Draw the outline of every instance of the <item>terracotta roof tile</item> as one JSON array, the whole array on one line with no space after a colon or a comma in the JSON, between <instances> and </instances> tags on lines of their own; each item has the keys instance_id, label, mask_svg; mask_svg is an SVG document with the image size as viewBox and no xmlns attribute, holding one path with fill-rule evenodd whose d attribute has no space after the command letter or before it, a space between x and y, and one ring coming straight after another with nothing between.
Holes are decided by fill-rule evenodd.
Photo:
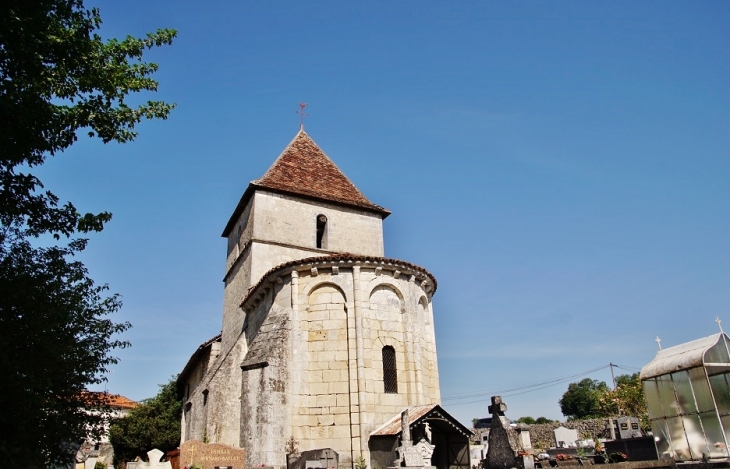
<instances>
[{"instance_id":1,"label":"terracotta roof tile","mask_svg":"<svg viewBox=\"0 0 730 469\"><path fill-rule=\"evenodd\" d=\"M384 213L391 213L385 209L369 201L304 131L300 130L293 140L261 178L252 183L259 187L308 196L321 199L368 209Z\"/></svg>"},{"instance_id":2,"label":"terracotta roof tile","mask_svg":"<svg viewBox=\"0 0 730 469\"><path fill-rule=\"evenodd\" d=\"M82 400L92 405L100 403L112 408L125 409L133 409L137 407L139 403L120 395L109 394L105 392L85 391L82 394Z\"/></svg>"},{"instance_id":3,"label":"terracotta roof tile","mask_svg":"<svg viewBox=\"0 0 730 469\"><path fill-rule=\"evenodd\" d=\"M232 229L237 219L255 190L262 189L291 194L356 207L381 214L384 218L390 215L390 211L369 201L336 165L317 145L304 130L300 130L294 138L261 178L250 183L224 229L222 236L226 237Z\"/></svg>"},{"instance_id":4,"label":"terracotta roof tile","mask_svg":"<svg viewBox=\"0 0 730 469\"><path fill-rule=\"evenodd\" d=\"M371 435L383 436L388 435L398 435L402 430L401 423L401 414L398 413L380 427L371 433ZM409 425L413 425L419 419L435 408L438 404L430 404L424 405L410 407L408 415L409 419Z\"/></svg>"},{"instance_id":5,"label":"terracotta roof tile","mask_svg":"<svg viewBox=\"0 0 730 469\"><path fill-rule=\"evenodd\" d=\"M427 421L432 424L438 424L441 428L442 433L446 429L451 432L457 432L467 437L471 436L473 432L467 428L447 412L439 404L427 404L429 405L413 406L409 408L409 425L412 427L422 422ZM401 415L399 412L388 421L369 435L374 436L391 436L398 435L402 432L401 423Z\"/></svg>"}]
</instances>

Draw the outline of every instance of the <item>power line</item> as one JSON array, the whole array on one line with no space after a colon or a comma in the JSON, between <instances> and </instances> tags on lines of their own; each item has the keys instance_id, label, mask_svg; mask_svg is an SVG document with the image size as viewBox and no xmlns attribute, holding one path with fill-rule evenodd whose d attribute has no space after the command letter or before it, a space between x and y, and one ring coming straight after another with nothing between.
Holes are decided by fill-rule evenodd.
<instances>
[{"instance_id":1,"label":"power line","mask_svg":"<svg viewBox=\"0 0 730 469\"><path fill-rule=\"evenodd\" d=\"M498 390L486 391L478 393L455 395L444 397L441 401L449 401L466 399L496 395L511 396L539 390L573 379L594 373L601 370L609 367L610 365L603 366L547 381L523 385L517 387ZM488 399L480 399L480 400L458 403L452 403L449 405L458 405L476 402L481 402Z\"/></svg>"},{"instance_id":2,"label":"power line","mask_svg":"<svg viewBox=\"0 0 730 469\"><path fill-rule=\"evenodd\" d=\"M628 371L632 371L634 372L642 370L639 368L631 366L620 365L614 364L614 367Z\"/></svg>"}]
</instances>

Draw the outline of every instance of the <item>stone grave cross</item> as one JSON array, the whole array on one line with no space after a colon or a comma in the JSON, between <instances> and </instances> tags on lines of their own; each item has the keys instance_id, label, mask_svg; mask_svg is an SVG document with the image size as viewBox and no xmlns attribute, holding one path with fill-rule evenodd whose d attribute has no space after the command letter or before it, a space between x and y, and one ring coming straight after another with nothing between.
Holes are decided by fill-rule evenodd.
<instances>
[{"instance_id":1,"label":"stone grave cross","mask_svg":"<svg viewBox=\"0 0 730 469\"><path fill-rule=\"evenodd\" d=\"M508 406L502 400L501 396L492 396L491 399L492 404L487 409L492 416L492 420L488 440L487 465L487 469L509 469L517 466L516 445L512 442L508 433L509 421L505 415Z\"/></svg>"},{"instance_id":2,"label":"stone grave cross","mask_svg":"<svg viewBox=\"0 0 730 469\"><path fill-rule=\"evenodd\" d=\"M424 432L428 439L422 438L418 443L414 445L411 437L409 409L407 407L401 414L401 445L396 450L399 456L394 463L395 467L405 466L407 468L431 468L431 457L434 451L434 446L430 441L431 430L427 423L425 423Z\"/></svg>"}]
</instances>

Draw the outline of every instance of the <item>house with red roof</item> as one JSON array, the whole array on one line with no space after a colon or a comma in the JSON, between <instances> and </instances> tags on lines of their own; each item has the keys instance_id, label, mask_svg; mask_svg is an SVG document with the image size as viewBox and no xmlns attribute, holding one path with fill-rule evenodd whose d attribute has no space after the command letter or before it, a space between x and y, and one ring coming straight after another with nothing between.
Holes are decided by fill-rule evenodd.
<instances>
[{"instance_id":1,"label":"house with red roof","mask_svg":"<svg viewBox=\"0 0 730 469\"><path fill-rule=\"evenodd\" d=\"M98 392L88 391L83 393L85 402L88 402L87 412L107 412L111 420L126 417L130 411L137 407L138 403L130 399L120 395L110 394L106 392ZM108 438L108 427L98 440L88 440L82 443L76 455L76 469L93 469L96 462L100 462L110 467L113 462L113 449Z\"/></svg>"}]
</instances>

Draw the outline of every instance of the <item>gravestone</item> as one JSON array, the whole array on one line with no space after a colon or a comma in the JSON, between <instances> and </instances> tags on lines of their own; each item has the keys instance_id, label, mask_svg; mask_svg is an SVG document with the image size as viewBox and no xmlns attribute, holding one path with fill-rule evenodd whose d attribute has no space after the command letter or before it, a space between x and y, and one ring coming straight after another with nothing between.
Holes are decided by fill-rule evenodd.
<instances>
[{"instance_id":1,"label":"gravestone","mask_svg":"<svg viewBox=\"0 0 730 469\"><path fill-rule=\"evenodd\" d=\"M321 449L315 449L287 455L288 465L288 469L331 469L339 467L339 454L331 448L323 448Z\"/></svg>"},{"instance_id":2,"label":"gravestone","mask_svg":"<svg viewBox=\"0 0 730 469\"><path fill-rule=\"evenodd\" d=\"M561 448L572 448L576 447L576 442L579 438L577 430L573 429L568 429L564 427L560 426L554 430L554 434L556 443L556 447Z\"/></svg>"},{"instance_id":3,"label":"gravestone","mask_svg":"<svg viewBox=\"0 0 730 469\"><path fill-rule=\"evenodd\" d=\"M245 469L245 450L243 449L221 444L211 443L206 444L200 441L192 440L188 440L181 445L180 450L180 462L181 466L190 466L195 463L206 469L226 468L233 469Z\"/></svg>"},{"instance_id":4,"label":"gravestone","mask_svg":"<svg viewBox=\"0 0 730 469\"><path fill-rule=\"evenodd\" d=\"M397 460L393 463L394 467L421 468L431 468L431 457L436 447L430 442L431 434L429 423L424 423L424 433L425 437L421 438L418 443L414 445L411 438L409 410L407 407L401 414L401 445L395 449L399 456Z\"/></svg>"},{"instance_id":5,"label":"gravestone","mask_svg":"<svg viewBox=\"0 0 730 469\"><path fill-rule=\"evenodd\" d=\"M158 449L154 449L147 452L149 462L140 461L128 462L126 467L129 469L172 469L172 464L168 461L164 462L160 462L160 460L164 455L164 453Z\"/></svg>"},{"instance_id":6,"label":"gravestone","mask_svg":"<svg viewBox=\"0 0 730 469\"><path fill-rule=\"evenodd\" d=\"M486 460L488 469L509 469L517 466L516 446L511 440L507 430L509 427L509 420L504 416L508 406L502 400L501 396L492 396L491 399L492 404L487 408L492 417L489 435L487 456Z\"/></svg>"},{"instance_id":7,"label":"gravestone","mask_svg":"<svg viewBox=\"0 0 730 469\"><path fill-rule=\"evenodd\" d=\"M643 436L641 430L640 431L639 419L635 417L624 417L616 418L619 434L619 438L624 439L635 438Z\"/></svg>"}]
</instances>

